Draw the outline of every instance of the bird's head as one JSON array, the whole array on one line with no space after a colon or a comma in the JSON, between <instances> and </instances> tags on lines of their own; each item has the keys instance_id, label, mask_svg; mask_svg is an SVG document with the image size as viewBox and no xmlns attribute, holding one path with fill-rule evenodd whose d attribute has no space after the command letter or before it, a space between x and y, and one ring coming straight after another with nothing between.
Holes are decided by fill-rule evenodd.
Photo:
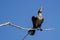
<instances>
[{"instance_id":1,"label":"bird's head","mask_svg":"<svg viewBox=\"0 0 60 40\"><path fill-rule=\"evenodd\" d=\"M43 9L42 7L38 10L38 14L41 13L42 13Z\"/></svg>"}]
</instances>

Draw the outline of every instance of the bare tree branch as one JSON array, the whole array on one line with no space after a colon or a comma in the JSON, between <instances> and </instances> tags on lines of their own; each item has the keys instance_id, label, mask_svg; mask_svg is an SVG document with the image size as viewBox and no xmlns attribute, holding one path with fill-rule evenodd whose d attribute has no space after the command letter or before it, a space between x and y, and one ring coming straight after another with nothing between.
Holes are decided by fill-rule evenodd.
<instances>
[{"instance_id":1,"label":"bare tree branch","mask_svg":"<svg viewBox=\"0 0 60 40\"><path fill-rule=\"evenodd\" d=\"M29 28L24 28L20 26L14 24L10 22L5 22L7 23L0 24L0 26L4 26L8 25L13 26L20 29L25 30L39 30L40 28L35 29ZM42 29L45 30L54 30L56 28L45 28L47 29Z\"/></svg>"}]
</instances>

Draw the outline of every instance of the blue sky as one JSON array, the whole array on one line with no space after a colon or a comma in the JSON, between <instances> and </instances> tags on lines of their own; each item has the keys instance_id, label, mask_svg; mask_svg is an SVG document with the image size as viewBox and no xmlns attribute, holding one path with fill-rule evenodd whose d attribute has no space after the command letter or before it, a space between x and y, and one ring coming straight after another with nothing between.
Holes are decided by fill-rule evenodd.
<instances>
[{"instance_id":1,"label":"blue sky","mask_svg":"<svg viewBox=\"0 0 60 40\"><path fill-rule=\"evenodd\" d=\"M33 36L28 35L25 40L60 40L60 28L59 30L60 26L60 0L0 0L0 24L3 23L10 21L11 22L17 25L28 28L32 27L32 23L31 18L33 16L37 16L37 12L38 10L41 6L42 3L42 7L44 8L43 14L42 12L44 19L44 23L42 24L42 28L57 28L55 30L47 31L41 31L43 32L39 31L36 31L35 35ZM21 30L17 28L7 25L8 26L0 27L0 40L20 40L26 35L28 31L24 30Z\"/></svg>"}]
</instances>

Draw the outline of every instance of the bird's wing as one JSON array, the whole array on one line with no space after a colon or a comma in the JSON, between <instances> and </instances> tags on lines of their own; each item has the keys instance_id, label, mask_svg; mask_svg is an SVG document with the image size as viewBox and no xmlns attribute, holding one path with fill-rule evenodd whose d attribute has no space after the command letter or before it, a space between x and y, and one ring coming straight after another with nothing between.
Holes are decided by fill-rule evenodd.
<instances>
[{"instance_id":1,"label":"bird's wing","mask_svg":"<svg viewBox=\"0 0 60 40\"><path fill-rule=\"evenodd\" d=\"M33 27L35 27L36 26L36 22L37 18L33 16L32 15L32 19Z\"/></svg>"}]
</instances>

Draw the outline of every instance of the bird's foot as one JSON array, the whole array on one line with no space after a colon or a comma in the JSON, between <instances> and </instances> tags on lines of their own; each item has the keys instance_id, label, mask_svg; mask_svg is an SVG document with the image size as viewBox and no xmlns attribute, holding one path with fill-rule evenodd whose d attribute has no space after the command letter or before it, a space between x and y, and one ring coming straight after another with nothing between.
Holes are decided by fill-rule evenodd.
<instances>
[{"instance_id":1,"label":"bird's foot","mask_svg":"<svg viewBox=\"0 0 60 40\"><path fill-rule=\"evenodd\" d=\"M40 29L40 31L43 31L43 29Z\"/></svg>"}]
</instances>

